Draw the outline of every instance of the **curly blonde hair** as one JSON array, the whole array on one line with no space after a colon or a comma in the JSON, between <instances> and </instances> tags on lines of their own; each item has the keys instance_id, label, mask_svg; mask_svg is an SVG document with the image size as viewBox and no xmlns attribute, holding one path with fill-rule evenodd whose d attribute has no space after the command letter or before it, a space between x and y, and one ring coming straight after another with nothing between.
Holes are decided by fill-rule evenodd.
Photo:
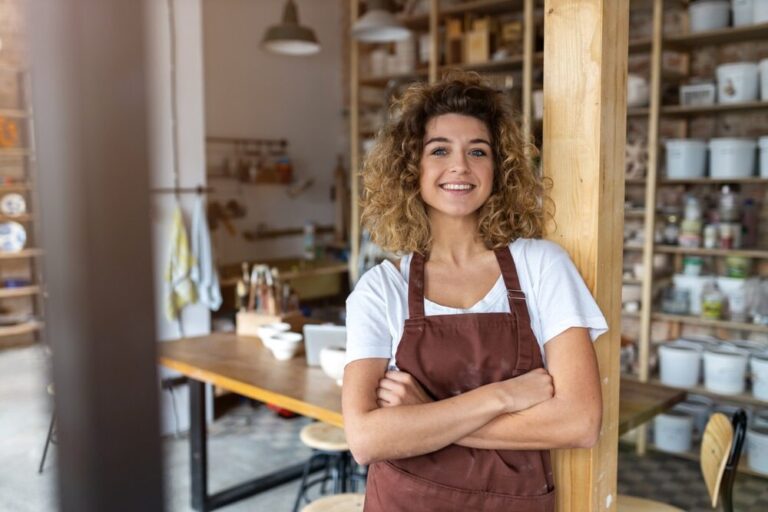
<instances>
[{"instance_id":1,"label":"curly blonde hair","mask_svg":"<svg viewBox=\"0 0 768 512\"><path fill-rule=\"evenodd\" d=\"M517 238L539 238L543 235L546 215L545 182L538 172L533 160L539 153L534 145L524 138L508 98L488 85L477 73L452 73L436 84L418 83L411 85L391 107L390 122L378 133L376 143L366 159L363 170L362 225L370 231L372 240L384 249L399 253L414 252L427 253L431 247L432 239L429 219L419 188L420 163L426 126L430 119L448 113L467 115L483 121L490 132L494 159L494 180L491 195L478 212L478 234L489 249L505 246Z\"/></svg>"}]
</instances>

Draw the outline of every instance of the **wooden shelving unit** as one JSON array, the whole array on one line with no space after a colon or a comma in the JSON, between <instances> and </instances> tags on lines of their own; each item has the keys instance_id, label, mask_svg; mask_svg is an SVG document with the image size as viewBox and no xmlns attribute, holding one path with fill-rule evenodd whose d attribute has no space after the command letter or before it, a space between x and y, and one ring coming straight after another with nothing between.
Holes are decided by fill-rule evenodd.
<instances>
[{"instance_id":1,"label":"wooden shelving unit","mask_svg":"<svg viewBox=\"0 0 768 512\"><path fill-rule=\"evenodd\" d=\"M716 114L739 113L748 113L760 111L768 111L768 101L757 101L753 102L746 102L734 104L719 104L700 106L691 106L671 105L661 107L661 114L667 116L691 117L695 116Z\"/></svg>"}]
</instances>

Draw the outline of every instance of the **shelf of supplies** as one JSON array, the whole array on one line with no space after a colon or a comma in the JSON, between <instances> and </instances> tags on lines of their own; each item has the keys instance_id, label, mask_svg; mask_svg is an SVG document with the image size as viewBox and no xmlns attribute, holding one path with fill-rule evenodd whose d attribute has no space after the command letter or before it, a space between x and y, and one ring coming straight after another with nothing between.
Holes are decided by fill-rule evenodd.
<instances>
[{"instance_id":1,"label":"shelf of supplies","mask_svg":"<svg viewBox=\"0 0 768 512\"><path fill-rule=\"evenodd\" d=\"M0 337L17 336L36 332L42 329L43 323L32 320L25 322L8 326L0 326Z\"/></svg>"},{"instance_id":2,"label":"shelf of supplies","mask_svg":"<svg viewBox=\"0 0 768 512\"><path fill-rule=\"evenodd\" d=\"M648 117L650 110L646 107L629 107L627 110L627 117Z\"/></svg>"},{"instance_id":3,"label":"shelf of supplies","mask_svg":"<svg viewBox=\"0 0 768 512\"><path fill-rule=\"evenodd\" d=\"M768 402L759 399L755 397L750 393L743 393L735 395L724 395L707 390L704 386L699 385L687 388L680 388L662 383L659 378L653 376L650 380L651 383L676 389L684 389L690 393L702 395L718 400L724 401L728 401L744 405L757 406L768 406Z\"/></svg>"},{"instance_id":4,"label":"shelf of supplies","mask_svg":"<svg viewBox=\"0 0 768 512\"><path fill-rule=\"evenodd\" d=\"M17 118L26 118L30 115L26 110L5 108L0 108L0 117Z\"/></svg>"},{"instance_id":5,"label":"shelf of supplies","mask_svg":"<svg viewBox=\"0 0 768 512\"><path fill-rule=\"evenodd\" d=\"M703 319L695 316L685 315L676 315L657 312L653 312L652 319L660 321L677 322L686 324L703 326L726 329L738 331L748 331L764 333L768 333L768 326L756 324L737 322L722 320L717 320Z\"/></svg>"},{"instance_id":6,"label":"shelf of supplies","mask_svg":"<svg viewBox=\"0 0 768 512\"><path fill-rule=\"evenodd\" d=\"M645 185L646 183L646 179L642 178L627 178L629 179L625 179L625 185Z\"/></svg>"},{"instance_id":7,"label":"shelf of supplies","mask_svg":"<svg viewBox=\"0 0 768 512\"><path fill-rule=\"evenodd\" d=\"M626 318L639 319L640 319L640 313L639 311L635 312L630 312L622 310L621 312L621 316Z\"/></svg>"},{"instance_id":8,"label":"shelf of supplies","mask_svg":"<svg viewBox=\"0 0 768 512\"><path fill-rule=\"evenodd\" d=\"M404 73L375 76L361 77L359 82L361 86L384 87L391 81L405 81L403 82L423 80L427 77L427 70L417 70L412 72Z\"/></svg>"},{"instance_id":9,"label":"shelf of supplies","mask_svg":"<svg viewBox=\"0 0 768 512\"><path fill-rule=\"evenodd\" d=\"M31 296L36 295L40 293L40 286L30 286L7 288L0 288L0 298L13 298Z\"/></svg>"},{"instance_id":10,"label":"shelf of supplies","mask_svg":"<svg viewBox=\"0 0 768 512\"><path fill-rule=\"evenodd\" d=\"M667 116L678 116L682 117L699 115L729 113L754 112L764 110L768 110L768 101L754 101L741 103L727 104L699 105L669 105L661 107L661 114Z\"/></svg>"},{"instance_id":11,"label":"shelf of supplies","mask_svg":"<svg viewBox=\"0 0 768 512\"><path fill-rule=\"evenodd\" d=\"M759 24L736 27L732 27L702 32L665 36L664 41L664 47L685 49L707 45L723 44L744 42L768 39L768 22Z\"/></svg>"},{"instance_id":12,"label":"shelf of supplies","mask_svg":"<svg viewBox=\"0 0 768 512\"><path fill-rule=\"evenodd\" d=\"M623 247L624 250L629 251L643 251L644 247L642 245L636 244L638 245L632 244L625 244Z\"/></svg>"},{"instance_id":13,"label":"shelf of supplies","mask_svg":"<svg viewBox=\"0 0 768 512\"><path fill-rule=\"evenodd\" d=\"M696 255L701 256L717 256L726 257L730 256L750 258L761 259L768 259L768 250L754 249L720 249L694 248L666 245L655 245L655 252L659 253L676 254Z\"/></svg>"},{"instance_id":14,"label":"shelf of supplies","mask_svg":"<svg viewBox=\"0 0 768 512\"><path fill-rule=\"evenodd\" d=\"M489 14L507 14L513 11L521 11L524 5L524 0L473 0L449 6L446 6L439 10L439 19L441 20L449 16L456 16L468 13L482 15ZM424 29L428 29L429 21L429 15L427 12L411 15L399 15L397 19L409 28Z\"/></svg>"},{"instance_id":15,"label":"shelf of supplies","mask_svg":"<svg viewBox=\"0 0 768 512\"><path fill-rule=\"evenodd\" d=\"M639 39L629 40L628 45L629 53L641 53L650 52L652 45L652 38L637 38Z\"/></svg>"},{"instance_id":16,"label":"shelf of supplies","mask_svg":"<svg viewBox=\"0 0 768 512\"><path fill-rule=\"evenodd\" d=\"M43 251L39 249L26 249L16 252L0 252L0 260L7 259L19 259L35 257L41 256L43 253Z\"/></svg>"},{"instance_id":17,"label":"shelf of supplies","mask_svg":"<svg viewBox=\"0 0 768 512\"><path fill-rule=\"evenodd\" d=\"M660 185L710 185L733 184L768 184L768 178L755 177L741 178L714 178L707 177L703 178L673 179L663 179L659 181Z\"/></svg>"},{"instance_id":18,"label":"shelf of supplies","mask_svg":"<svg viewBox=\"0 0 768 512\"><path fill-rule=\"evenodd\" d=\"M645 217L645 209L643 208L628 208L630 209L625 209L624 214L626 218L641 218L641 219Z\"/></svg>"},{"instance_id":19,"label":"shelf of supplies","mask_svg":"<svg viewBox=\"0 0 768 512\"><path fill-rule=\"evenodd\" d=\"M451 65L441 66L440 70L443 72L452 69L460 69L469 71L484 72L495 72L521 69L524 62L524 56L520 55L516 55L504 59L494 60L484 62L472 63L464 63ZM543 53L539 52L534 55L534 63L537 64L543 62Z\"/></svg>"}]
</instances>

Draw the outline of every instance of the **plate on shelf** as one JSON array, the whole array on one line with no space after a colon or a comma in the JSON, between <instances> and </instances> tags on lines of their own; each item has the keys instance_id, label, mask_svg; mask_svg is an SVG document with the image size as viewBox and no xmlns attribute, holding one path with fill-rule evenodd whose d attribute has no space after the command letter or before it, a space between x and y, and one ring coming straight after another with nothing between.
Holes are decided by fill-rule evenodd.
<instances>
[{"instance_id":1,"label":"plate on shelf","mask_svg":"<svg viewBox=\"0 0 768 512\"><path fill-rule=\"evenodd\" d=\"M26 242L26 231L22 225L13 221L8 221L6 222L0 222L0 252L18 252L22 250Z\"/></svg>"},{"instance_id":2,"label":"plate on shelf","mask_svg":"<svg viewBox=\"0 0 768 512\"><path fill-rule=\"evenodd\" d=\"M26 202L23 196L17 193L8 193L0 198L0 213L12 217L18 216L26 213Z\"/></svg>"}]
</instances>

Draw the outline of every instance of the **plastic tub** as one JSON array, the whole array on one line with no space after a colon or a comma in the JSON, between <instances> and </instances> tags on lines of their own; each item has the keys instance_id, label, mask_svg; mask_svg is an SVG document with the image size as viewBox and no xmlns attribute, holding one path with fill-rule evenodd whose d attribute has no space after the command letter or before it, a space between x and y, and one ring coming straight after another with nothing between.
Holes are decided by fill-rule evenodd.
<instances>
[{"instance_id":1,"label":"plastic tub","mask_svg":"<svg viewBox=\"0 0 768 512\"><path fill-rule=\"evenodd\" d=\"M675 453L684 453L690 451L692 443L693 429L693 418L688 414L674 408L668 412L656 416L654 420L654 441L657 448L663 451Z\"/></svg>"},{"instance_id":2,"label":"plastic tub","mask_svg":"<svg viewBox=\"0 0 768 512\"><path fill-rule=\"evenodd\" d=\"M742 393L745 388L745 381L748 356L742 351L735 349L731 351L721 349L719 350L708 350L704 352L704 375L705 387L710 391L725 395L733 395Z\"/></svg>"},{"instance_id":3,"label":"plastic tub","mask_svg":"<svg viewBox=\"0 0 768 512\"><path fill-rule=\"evenodd\" d=\"M752 22L756 24L768 22L768 3L764 0L753 0L753 5Z\"/></svg>"},{"instance_id":4,"label":"plastic tub","mask_svg":"<svg viewBox=\"0 0 768 512\"><path fill-rule=\"evenodd\" d=\"M760 97L762 101L768 101L768 58L767 58L760 61L759 65L760 79Z\"/></svg>"},{"instance_id":5,"label":"plastic tub","mask_svg":"<svg viewBox=\"0 0 768 512\"><path fill-rule=\"evenodd\" d=\"M677 288L689 290L690 296L690 314L695 315L701 315L701 292L706 282L712 278L705 276L695 276L680 274L675 274L673 277L673 285Z\"/></svg>"},{"instance_id":6,"label":"plastic tub","mask_svg":"<svg viewBox=\"0 0 768 512\"><path fill-rule=\"evenodd\" d=\"M695 345L678 342L663 344L659 346L660 370L660 379L663 384L676 387L692 387L698 384L700 376L701 358L702 349Z\"/></svg>"},{"instance_id":7,"label":"plastic tub","mask_svg":"<svg viewBox=\"0 0 768 512\"><path fill-rule=\"evenodd\" d=\"M753 426L747 430L747 460L749 468L757 472L764 474L768 474L768 427L759 427Z\"/></svg>"},{"instance_id":8,"label":"plastic tub","mask_svg":"<svg viewBox=\"0 0 768 512\"><path fill-rule=\"evenodd\" d=\"M722 104L728 104L755 101L758 97L758 64L751 62L738 62L723 64L717 67L718 98L718 102Z\"/></svg>"},{"instance_id":9,"label":"plastic tub","mask_svg":"<svg viewBox=\"0 0 768 512\"><path fill-rule=\"evenodd\" d=\"M733 26L743 26L753 24L753 0L731 0L731 5L733 13Z\"/></svg>"},{"instance_id":10,"label":"plastic tub","mask_svg":"<svg viewBox=\"0 0 768 512\"><path fill-rule=\"evenodd\" d=\"M760 177L768 178L768 136L760 137L758 142L759 150L759 171ZM768 81L768 76L765 77L766 81ZM764 99L768 101L768 98Z\"/></svg>"},{"instance_id":11,"label":"plastic tub","mask_svg":"<svg viewBox=\"0 0 768 512\"><path fill-rule=\"evenodd\" d=\"M714 401L710 398L700 395L695 395L689 394L685 401L676 405L674 409L690 415L693 419L693 435L694 439L700 439L702 435L713 409Z\"/></svg>"},{"instance_id":12,"label":"plastic tub","mask_svg":"<svg viewBox=\"0 0 768 512\"><path fill-rule=\"evenodd\" d=\"M736 138L714 138L709 141L710 157L710 177L727 179L734 178L744 178L753 176L755 164L755 151L757 144L754 139Z\"/></svg>"},{"instance_id":13,"label":"plastic tub","mask_svg":"<svg viewBox=\"0 0 768 512\"><path fill-rule=\"evenodd\" d=\"M667 177L671 179L680 179L704 177L706 169L706 153L707 145L703 140L693 139L671 139L666 142L666 155Z\"/></svg>"},{"instance_id":14,"label":"plastic tub","mask_svg":"<svg viewBox=\"0 0 768 512\"><path fill-rule=\"evenodd\" d=\"M750 359L750 370L752 381L752 393L757 399L768 401L768 353L760 355L753 355Z\"/></svg>"},{"instance_id":15,"label":"plastic tub","mask_svg":"<svg viewBox=\"0 0 768 512\"><path fill-rule=\"evenodd\" d=\"M690 25L690 33L713 30L727 27L729 22L730 6L728 0L702 0L690 4L688 8Z\"/></svg>"}]
</instances>

